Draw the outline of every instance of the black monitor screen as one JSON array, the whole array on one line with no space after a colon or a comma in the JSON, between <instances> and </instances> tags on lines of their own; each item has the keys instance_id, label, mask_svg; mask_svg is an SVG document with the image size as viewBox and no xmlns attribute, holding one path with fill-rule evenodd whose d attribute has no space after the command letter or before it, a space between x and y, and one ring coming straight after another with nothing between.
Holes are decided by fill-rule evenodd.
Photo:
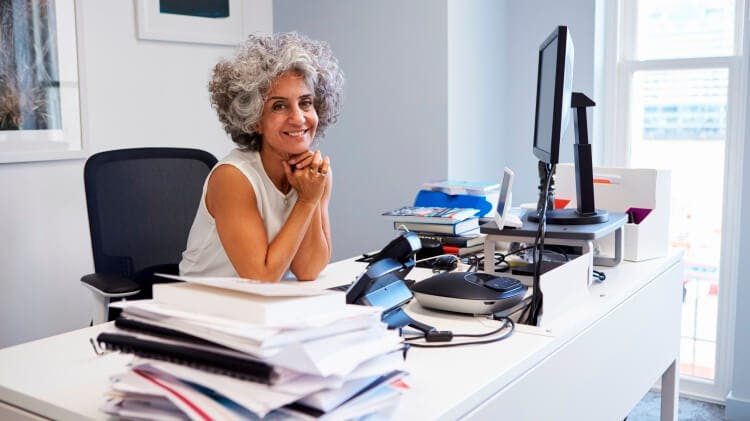
<instances>
[{"instance_id":1,"label":"black monitor screen","mask_svg":"<svg viewBox=\"0 0 750 421\"><path fill-rule=\"evenodd\" d=\"M569 111L572 82L572 44L567 35L567 27L561 25L540 45L539 54L534 141L534 154L539 160L551 164L557 164L559 156L559 147L562 134L566 128L566 118Z\"/></svg>"}]
</instances>

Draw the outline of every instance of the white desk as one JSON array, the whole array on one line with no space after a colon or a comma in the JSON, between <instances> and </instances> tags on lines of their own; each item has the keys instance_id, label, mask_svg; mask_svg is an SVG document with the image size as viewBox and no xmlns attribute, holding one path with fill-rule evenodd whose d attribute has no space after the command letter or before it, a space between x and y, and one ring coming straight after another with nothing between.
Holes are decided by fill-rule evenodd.
<instances>
[{"instance_id":1,"label":"white desk","mask_svg":"<svg viewBox=\"0 0 750 421\"><path fill-rule=\"evenodd\" d=\"M515 334L507 340L487 345L437 349L410 349L407 361L411 389L404 396L394 418L406 420L425 419L487 419L540 420L559 419L622 420L660 377L662 385L662 420L676 420L679 340L682 289L679 257L672 256L636 264L625 262L614 268L606 268L607 281L592 287L590 298L553 321L547 329L519 325ZM97 357L87 340L101 331L114 329L110 324L104 324L0 350L0 419L32 418L39 416L63 420L106 419L106 415L98 410L108 386L108 375L122 371L125 357L115 354ZM483 332L495 327L498 322L466 316L443 314L426 310L413 301L406 310L416 319L444 330L459 332ZM351 282L364 266L351 260L331 264L317 283L323 287ZM411 274L415 280L430 273L418 268Z\"/></svg>"}]
</instances>

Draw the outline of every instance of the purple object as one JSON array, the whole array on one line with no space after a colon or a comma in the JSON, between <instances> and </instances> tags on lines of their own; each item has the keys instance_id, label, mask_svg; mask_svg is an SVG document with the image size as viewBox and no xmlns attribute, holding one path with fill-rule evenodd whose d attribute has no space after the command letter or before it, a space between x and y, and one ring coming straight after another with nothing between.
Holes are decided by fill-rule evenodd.
<instances>
[{"instance_id":1,"label":"purple object","mask_svg":"<svg viewBox=\"0 0 750 421\"><path fill-rule=\"evenodd\" d=\"M628 223L632 223L639 224L649 215L652 209L630 207L626 212L628 216Z\"/></svg>"}]
</instances>

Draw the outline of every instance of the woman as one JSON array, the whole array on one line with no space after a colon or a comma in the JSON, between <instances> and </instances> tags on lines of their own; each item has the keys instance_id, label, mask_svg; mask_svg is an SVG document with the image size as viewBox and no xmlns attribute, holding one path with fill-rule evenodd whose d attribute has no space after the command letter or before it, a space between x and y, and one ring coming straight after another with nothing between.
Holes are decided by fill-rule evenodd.
<instances>
[{"instance_id":1,"label":"woman","mask_svg":"<svg viewBox=\"0 0 750 421\"><path fill-rule=\"evenodd\" d=\"M339 114L342 94L343 76L327 44L308 39L295 32L269 36L250 36L233 58L221 61L215 66L209 88L212 103L226 131L238 146L212 170L204 187L204 191L180 266L181 275L210 276L235 276L266 281L279 281L289 270L300 280L314 280L327 264L332 254L328 210L332 176L329 158L310 148Z\"/></svg>"}]
</instances>

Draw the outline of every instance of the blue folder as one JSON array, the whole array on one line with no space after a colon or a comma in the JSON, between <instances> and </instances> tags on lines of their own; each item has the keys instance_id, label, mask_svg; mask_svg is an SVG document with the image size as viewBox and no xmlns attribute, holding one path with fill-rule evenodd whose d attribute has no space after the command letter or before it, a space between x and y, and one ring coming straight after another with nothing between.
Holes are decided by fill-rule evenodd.
<instances>
[{"instance_id":1,"label":"blue folder","mask_svg":"<svg viewBox=\"0 0 750 421\"><path fill-rule=\"evenodd\" d=\"M420 190L415 200L414 206L423 207L444 207L467 208L473 208L478 210L475 216L483 216L488 214L492 209L493 205L489 202L485 196L478 196L462 194L454 195L450 195L440 191Z\"/></svg>"}]
</instances>

